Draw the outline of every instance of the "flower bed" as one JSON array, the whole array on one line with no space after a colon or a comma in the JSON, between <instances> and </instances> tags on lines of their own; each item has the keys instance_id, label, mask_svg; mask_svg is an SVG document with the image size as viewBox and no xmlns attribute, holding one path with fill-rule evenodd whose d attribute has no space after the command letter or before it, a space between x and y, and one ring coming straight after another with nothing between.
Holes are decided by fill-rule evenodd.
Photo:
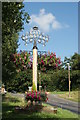
<instances>
[{"instance_id":1,"label":"flower bed","mask_svg":"<svg viewBox=\"0 0 80 120\"><path fill-rule=\"evenodd\" d=\"M32 91L31 92L27 92L26 97L25 95L25 100L28 101L34 102L33 101L40 103L41 102L47 102L48 99L47 94L46 92L42 92Z\"/></svg>"}]
</instances>

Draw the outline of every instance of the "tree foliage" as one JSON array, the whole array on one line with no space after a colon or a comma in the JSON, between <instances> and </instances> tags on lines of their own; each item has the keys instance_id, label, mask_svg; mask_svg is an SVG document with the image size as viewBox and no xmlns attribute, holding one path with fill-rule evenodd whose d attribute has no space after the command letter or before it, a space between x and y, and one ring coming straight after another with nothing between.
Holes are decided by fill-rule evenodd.
<instances>
[{"instance_id":1,"label":"tree foliage","mask_svg":"<svg viewBox=\"0 0 80 120\"><path fill-rule=\"evenodd\" d=\"M16 69L14 65L10 60L9 57L10 59L10 55L15 53L17 48L18 48L18 37L19 33L23 28L24 20L28 23L30 18L28 13L25 13L24 8L23 10L24 6L22 2L3 2L2 5L2 74L3 82L12 78L13 78L13 77L15 73L15 69Z\"/></svg>"},{"instance_id":2,"label":"tree foliage","mask_svg":"<svg viewBox=\"0 0 80 120\"><path fill-rule=\"evenodd\" d=\"M74 53L74 55L69 58L65 57L65 58L62 65L63 68L68 69L67 67L67 63L70 63L71 69L72 70L80 70L80 54L76 53Z\"/></svg>"}]
</instances>

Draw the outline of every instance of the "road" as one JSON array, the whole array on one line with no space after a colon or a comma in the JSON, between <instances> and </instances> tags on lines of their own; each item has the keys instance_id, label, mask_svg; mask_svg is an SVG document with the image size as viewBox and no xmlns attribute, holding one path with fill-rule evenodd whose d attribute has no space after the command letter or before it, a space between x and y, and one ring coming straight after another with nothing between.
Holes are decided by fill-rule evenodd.
<instances>
[{"instance_id":1,"label":"road","mask_svg":"<svg viewBox=\"0 0 80 120\"><path fill-rule=\"evenodd\" d=\"M58 97L58 95L50 94L48 94L48 100L47 104L51 104L50 105L59 107L63 109L70 110L70 111L75 113L80 114L80 110L79 112L80 108L80 103L71 101L69 100L67 100L63 98ZM13 96L22 98L23 96L24 98L24 94L18 94L20 93L15 94L11 93L12 95Z\"/></svg>"},{"instance_id":2,"label":"road","mask_svg":"<svg viewBox=\"0 0 80 120\"><path fill-rule=\"evenodd\" d=\"M80 114L80 110L79 112L80 108L80 103L71 101L69 100L67 100L63 98L58 97L58 95L50 94L48 94L48 100L47 104L51 104L49 105L60 107L60 108L69 110L75 113Z\"/></svg>"}]
</instances>

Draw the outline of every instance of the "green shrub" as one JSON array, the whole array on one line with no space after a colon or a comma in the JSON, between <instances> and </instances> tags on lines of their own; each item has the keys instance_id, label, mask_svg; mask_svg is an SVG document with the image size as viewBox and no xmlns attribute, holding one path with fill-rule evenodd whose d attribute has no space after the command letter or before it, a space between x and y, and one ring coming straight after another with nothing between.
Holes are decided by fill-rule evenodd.
<instances>
[{"instance_id":1,"label":"green shrub","mask_svg":"<svg viewBox=\"0 0 80 120\"><path fill-rule=\"evenodd\" d=\"M23 92L27 91L29 86L32 86L32 70L29 70L25 71L21 71L18 73L17 74L15 78L16 79L11 80L6 83L6 88L9 92L10 91L14 90L18 92Z\"/></svg>"}]
</instances>

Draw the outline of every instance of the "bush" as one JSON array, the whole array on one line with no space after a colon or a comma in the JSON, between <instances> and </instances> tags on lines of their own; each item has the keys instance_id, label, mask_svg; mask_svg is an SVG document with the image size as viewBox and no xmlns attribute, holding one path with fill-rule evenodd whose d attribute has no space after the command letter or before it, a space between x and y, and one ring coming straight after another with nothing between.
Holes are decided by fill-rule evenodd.
<instances>
[{"instance_id":1,"label":"bush","mask_svg":"<svg viewBox=\"0 0 80 120\"><path fill-rule=\"evenodd\" d=\"M14 90L18 92L23 92L27 91L29 86L32 86L32 70L29 70L25 71L21 71L18 73L17 74L14 80L8 81L6 85L7 90L10 91Z\"/></svg>"}]
</instances>

